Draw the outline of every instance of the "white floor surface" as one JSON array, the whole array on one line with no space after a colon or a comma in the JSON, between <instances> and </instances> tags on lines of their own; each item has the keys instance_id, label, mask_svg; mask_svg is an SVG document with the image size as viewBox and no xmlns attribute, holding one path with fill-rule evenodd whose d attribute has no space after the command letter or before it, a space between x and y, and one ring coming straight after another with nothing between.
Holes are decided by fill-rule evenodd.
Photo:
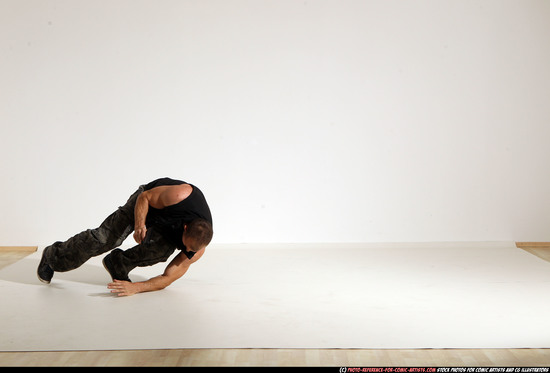
<instances>
[{"instance_id":1,"label":"white floor surface","mask_svg":"<svg viewBox=\"0 0 550 373\"><path fill-rule=\"evenodd\" d=\"M425 244L226 245L213 245L183 278L161 291L119 298L110 294L106 286L110 279L101 262L102 257L95 257L77 270L56 274L50 285L41 284L35 276L41 250L0 271L0 351L161 349L206 348L465 348L550 348L550 264L518 248L512 243L431 243ZM134 270L130 275L133 281L140 281L162 273L165 263Z\"/></svg>"}]
</instances>

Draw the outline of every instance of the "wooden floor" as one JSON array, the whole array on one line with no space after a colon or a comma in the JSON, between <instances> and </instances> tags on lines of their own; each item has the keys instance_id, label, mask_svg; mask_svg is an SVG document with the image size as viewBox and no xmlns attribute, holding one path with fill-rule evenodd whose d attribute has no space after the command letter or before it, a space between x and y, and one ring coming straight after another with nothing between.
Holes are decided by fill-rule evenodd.
<instances>
[{"instance_id":1,"label":"wooden floor","mask_svg":"<svg viewBox=\"0 0 550 373\"><path fill-rule=\"evenodd\" d=\"M112 366L203 366L216 367L239 366L276 366L313 367L317 366L402 367L488 367L492 366L505 367L550 367L550 349L437 349L403 350L318 349L175 349L168 350L84 351L18 352L0 352L0 365L5 367L74 366L86 367L95 366L103 367ZM10 250L2 249L0 253L0 269L30 254L30 250ZM544 260L550 261L550 249L546 247L536 247L522 246L522 248Z\"/></svg>"}]
</instances>

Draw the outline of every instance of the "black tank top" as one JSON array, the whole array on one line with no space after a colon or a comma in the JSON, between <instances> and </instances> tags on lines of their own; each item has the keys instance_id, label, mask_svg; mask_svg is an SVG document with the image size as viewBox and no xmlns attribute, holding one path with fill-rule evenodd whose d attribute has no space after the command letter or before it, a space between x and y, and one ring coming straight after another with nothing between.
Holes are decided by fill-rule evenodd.
<instances>
[{"instance_id":1,"label":"black tank top","mask_svg":"<svg viewBox=\"0 0 550 373\"><path fill-rule=\"evenodd\" d=\"M156 209L150 206L146 220L146 226L158 230L165 238L176 246L179 250L184 250L189 259L195 254L187 250L182 241L182 237L184 230L184 225L195 219L200 218L205 220L212 224L212 218L210 210L203 193L195 186L183 181L166 178L162 178L151 182L144 186L144 190L149 190L159 186L189 184L193 189L191 193L186 199L175 205L168 206L162 209Z\"/></svg>"}]
</instances>

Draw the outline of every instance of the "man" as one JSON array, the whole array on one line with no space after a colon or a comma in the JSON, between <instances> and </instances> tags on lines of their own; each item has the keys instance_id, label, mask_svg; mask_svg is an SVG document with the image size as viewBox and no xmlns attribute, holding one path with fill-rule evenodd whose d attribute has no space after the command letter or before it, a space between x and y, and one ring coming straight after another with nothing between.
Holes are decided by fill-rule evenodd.
<instances>
[{"instance_id":1,"label":"man","mask_svg":"<svg viewBox=\"0 0 550 373\"><path fill-rule=\"evenodd\" d=\"M211 212L202 192L195 186L179 180L162 178L141 186L128 200L126 204L109 216L98 228L82 232L64 242L57 242L44 249L37 272L39 280L49 284L55 272L63 272L77 268L92 257L111 251L103 260L103 265L114 281L108 284L109 289L120 296L126 296L138 293L163 289L185 274L191 264L201 258L213 235ZM127 274L136 267L148 266L166 261L176 249L182 250L169 264L162 275L150 279L146 281L132 283ZM125 251L118 248L132 231L138 245Z\"/></svg>"}]
</instances>

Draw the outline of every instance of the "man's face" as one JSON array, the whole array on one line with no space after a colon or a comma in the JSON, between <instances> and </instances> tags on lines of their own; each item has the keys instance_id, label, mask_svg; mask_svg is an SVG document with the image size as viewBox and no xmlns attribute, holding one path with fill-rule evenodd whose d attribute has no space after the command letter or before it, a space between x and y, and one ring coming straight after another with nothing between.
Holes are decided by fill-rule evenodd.
<instances>
[{"instance_id":1,"label":"man's face","mask_svg":"<svg viewBox=\"0 0 550 373\"><path fill-rule=\"evenodd\" d=\"M196 244L196 240L192 238L187 236L185 232L184 233L182 239L183 244L184 244L189 251L195 252L199 251L204 248Z\"/></svg>"}]
</instances>

